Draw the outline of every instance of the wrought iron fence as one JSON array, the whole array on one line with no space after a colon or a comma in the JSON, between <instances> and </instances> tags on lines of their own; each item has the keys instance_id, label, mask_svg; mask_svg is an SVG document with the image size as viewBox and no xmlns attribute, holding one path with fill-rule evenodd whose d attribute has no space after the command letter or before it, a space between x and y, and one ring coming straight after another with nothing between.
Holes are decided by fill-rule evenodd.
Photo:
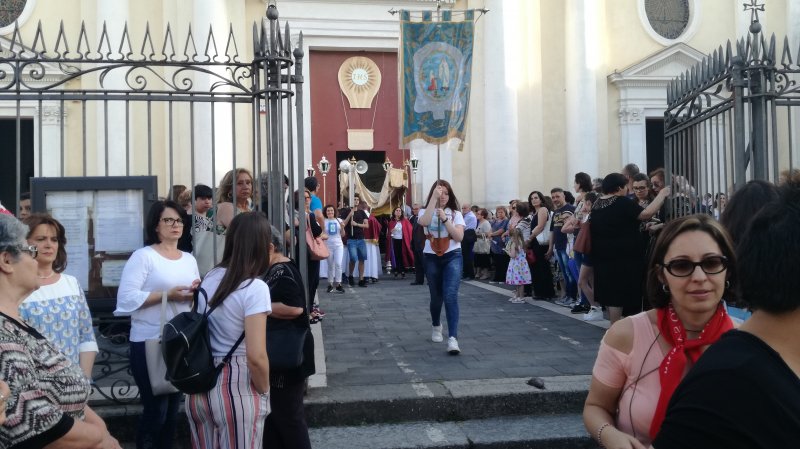
<instances>
[{"instance_id":1,"label":"wrought iron fence","mask_svg":"<svg viewBox=\"0 0 800 449\"><path fill-rule=\"evenodd\" d=\"M16 121L16 178L22 180L21 122L34 120L34 177L137 176L158 176L159 191L165 196L173 184L218 186L223 173L240 166L251 169L260 198L253 207L264 212L279 230L286 226L286 207L294 208L292 196L285 200L284 175L292 191L303 183L302 34L294 48L288 23L281 29L276 6L269 4L264 18L253 24L251 39L239 39L232 25L222 34L210 27L207 32L185 26L180 34L169 23L159 37L148 25L137 40L126 24L117 39L111 35L120 32L103 24L95 41L85 23L73 35L62 22L57 30L48 30L40 23L29 37L17 25L10 40L0 43L0 104ZM96 394L114 402L123 403L135 400L136 390L131 384L128 363L128 322L94 312L100 348L95 369ZM305 220L299 220L300 249L305 247ZM305 251L297 255L301 267L305 267ZM21 194L18 181L15 198ZM231 185L235 196L236 179Z\"/></svg>"},{"instance_id":2,"label":"wrought iron fence","mask_svg":"<svg viewBox=\"0 0 800 449\"><path fill-rule=\"evenodd\" d=\"M753 178L775 182L798 168L798 133L800 126L800 89L797 83L800 72L800 50L791 50L788 38L784 39L782 49L778 49L774 33L768 41L763 35L755 9L749 35L715 50L694 67L670 83L668 87L668 107L665 113L665 175L677 201L672 201L672 212L675 216L710 210L719 195L729 195ZM747 10L761 5L744 5ZM780 50L780 61L776 56Z\"/></svg>"}]
</instances>

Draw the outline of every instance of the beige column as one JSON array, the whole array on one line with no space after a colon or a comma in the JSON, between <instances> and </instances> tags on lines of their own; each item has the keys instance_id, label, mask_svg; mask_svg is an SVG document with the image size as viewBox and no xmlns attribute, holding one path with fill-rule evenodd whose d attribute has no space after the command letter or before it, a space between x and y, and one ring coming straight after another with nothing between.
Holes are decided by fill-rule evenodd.
<instances>
[{"instance_id":1,"label":"beige column","mask_svg":"<svg viewBox=\"0 0 800 449\"><path fill-rule=\"evenodd\" d=\"M126 144L130 136L126 135L125 106L124 101L109 101L107 102L92 102L86 106L93 109L97 126L94 138L96 157L87 159L87 172L91 175L123 176L127 174ZM95 39L92 44L96 48L101 40L104 24L107 30L111 51L117 52L123 31L129 16L129 0L116 0L112 2L106 1L97 1L95 24ZM97 76L97 87L106 90L127 90L124 68L110 71L101 84L99 72ZM145 151L130 151L131 172L138 159L144 162L147 156ZM139 120L138 124L143 124L144 120ZM139 143L146 146L146 141ZM120 56L112 54L112 58ZM129 26L129 33L133 32Z\"/></svg>"},{"instance_id":2,"label":"beige column","mask_svg":"<svg viewBox=\"0 0 800 449\"><path fill-rule=\"evenodd\" d=\"M588 173L592 176L599 176L600 127L598 109L603 102L598 103L600 95L598 77L605 79L602 73L601 20L605 2L601 0L567 0L565 5L566 11L565 31L566 49L565 55L566 91L565 95L566 105L566 173L560 183L563 188L571 188L574 174L580 171Z\"/></svg>"}]
</instances>

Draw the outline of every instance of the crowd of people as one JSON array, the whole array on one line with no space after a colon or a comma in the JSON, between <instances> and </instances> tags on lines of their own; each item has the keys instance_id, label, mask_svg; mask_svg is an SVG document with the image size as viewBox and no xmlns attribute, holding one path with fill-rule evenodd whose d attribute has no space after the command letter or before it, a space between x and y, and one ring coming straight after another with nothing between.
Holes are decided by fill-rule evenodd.
<instances>
[{"instance_id":1,"label":"crowd of people","mask_svg":"<svg viewBox=\"0 0 800 449\"><path fill-rule=\"evenodd\" d=\"M323 206L316 194L317 180L309 177L294 195L294 211L286 210L284 229L275 228L258 209L259 193L248 170L231 170L216 193L202 184L155 203L144 218L146 245L132 254L122 271L115 314L131 316L130 363L143 408L136 438L137 448L171 448L183 394L173 391L156 391L146 342L159 339L164 320L189 309L194 298L200 309L219 309L209 317L211 351L217 362L230 355L211 391L184 396L193 448L311 448L302 404L306 379L315 372L313 336L305 332L302 363L291 369L270 369L267 341L270 330L306 329L325 315L315 304L322 256L287 239L305 220L309 239L321 239L327 249L327 293L344 293L343 283L367 287L387 268L397 279L414 270L414 285L428 284L432 342L446 342L446 353L459 355L459 285L467 278L513 286L512 303L549 299L592 321L608 316L611 326L601 341L584 410L584 421L589 434L607 448L748 447L790 447L800 426L800 354L796 328L800 324L799 277L793 259L800 250L800 181L789 172L780 186L752 180L728 199L726 194L698 197L679 175L670 186L665 185L663 169L644 176L633 164L600 179L576 173L572 193L560 186L490 209L459 202L449 181L439 179L431 187L424 205L396 206L389 217L376 217L357 196L354 207ZM121 447L87 403L97 345L86 299L78 280L68 275L65 228L49 214L25 212L22 222L2 209L0 227L0 447ZM291 243L308 256L308 278L304 280L296 262L284 254ZM753 313L740 327L728 312L734 304ZM199 246L213 251L207 271L191 251ZM40 420L24 419L23 414L34 407Z\"/></svg>"}]
</instances>

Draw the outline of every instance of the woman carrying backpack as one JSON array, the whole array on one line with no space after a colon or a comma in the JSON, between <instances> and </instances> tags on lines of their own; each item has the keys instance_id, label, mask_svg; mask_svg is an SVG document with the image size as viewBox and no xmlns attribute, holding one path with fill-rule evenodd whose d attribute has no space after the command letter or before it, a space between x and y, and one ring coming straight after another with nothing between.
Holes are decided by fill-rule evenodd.
<instances>
[{"instance_id":1,"label":"woman carrying backpack","mask_svg":"<svg viewBox=\"0 0 800 449\"><path fill-rule=\"evenodd\" d=\"M131 371L138 388L143 408L136 435L136 449L170 449L173 445L181 395L177 393L154 395L148 371L146 340L159 339L161 332L160 324L162 296L165 291L167 297L166 318L170 319L176 314L189 310L194 288L201 282L196 260L191 254L178 250L178 242L184 230L183 221L185 214L178 204L172 201L158 201L151 207L145 222L146 232L146 246L135 251L126 263L122 274L118 291L116 315L131 315L130 346L130 361Z\"/></svg>"},{"instance_id":2,"label":"woman carrying backpack","mask_svg":"<svg viewBox=\"0 0 800 449\"><path fill-rule=\"evenodd\" d=\"M261 449L265 418L269 412L269 366L266 350L267 315L271 312L270 293L266 283L259 278L269 267L271 236L270 225L265 217L257 212L245 212L236 215L228 226L222 261L206 275L200 287L198 310L218 304L208 318L211 348L215 364L219 364L244 333L244 339L234 351L229 364L224 365L215 385L209 392L187 395L185 407L190 427L192 448L214 448Z\"/></svg>"}]
</instances>

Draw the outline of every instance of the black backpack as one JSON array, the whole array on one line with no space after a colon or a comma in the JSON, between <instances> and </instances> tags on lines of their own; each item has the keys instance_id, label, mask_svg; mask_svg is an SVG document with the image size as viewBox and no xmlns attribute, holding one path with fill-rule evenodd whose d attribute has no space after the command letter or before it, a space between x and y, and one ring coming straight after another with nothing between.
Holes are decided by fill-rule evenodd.
<instances>
[{"instance_id":1,"label":"black backpack","mask_svg":"<svg viewBox=\"0 0 800 449\"><path fill-rule=\"evenodd\" d=\"M208 317L221 302L217 302L207 309L205 313L198 312L199 294L203 295L208 305L208 297L204 289L198 287L194 293L192 309L188 312L183 312L175 316L165 324L162 333L162 353L166 366L166 379L180 391L187 394L203 393L211 390L216 384L219 374L224 366L229 363L233 353L244 339L244 331L219 365L215 367L211 348L208 324Z\"/></svg>"}]
</instances>

